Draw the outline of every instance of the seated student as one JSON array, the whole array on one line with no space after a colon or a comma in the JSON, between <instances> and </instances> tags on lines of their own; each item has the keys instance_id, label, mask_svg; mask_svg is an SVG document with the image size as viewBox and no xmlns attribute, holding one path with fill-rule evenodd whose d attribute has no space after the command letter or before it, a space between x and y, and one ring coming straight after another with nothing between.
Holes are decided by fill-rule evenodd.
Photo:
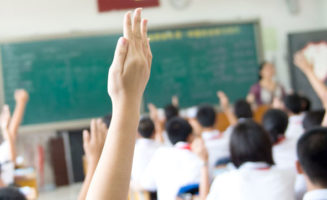
<instances>
[{"instance_id":1,"label":"seated student","mask_svg":"<svg viewBox=\"0 0 327 200\"><path fill-rule=\"evenodd\" d=\"M228 139L224 137L223 138L223 133L219 132L214 126L216 121L216 113L213 107L209 105L203 105L198 108L198 110L196 116L196 118L201 127L202 131L201 135L204 141L209 154L209 163L210 167L214 168L215 167L215 163L220 159L225 158L229 156Z\"/></svg>"},{"instance_id":2,"label":"seated student","mask_svg":"<svg viewBox=\"0 0 327 200\"><path fill-rule=\"evenodd\" d=\"M157 149L160 147L160 143L159 143L154 140L155 134L155 127L153 122L150 118L146 117L142 119L141 119L139 124L138 131L138 132L141 137L142 138L137 139L135 147L133 163L132 172L132 181L135 185L135 186L139 185L139 180L140 182L141 177L152 158Z\"/></svg>"},{"instance_id":3,"label":"seated student","mask_svg":"<svg viewBox=\"0 0 327 200\"><path fill-rule=\"evenodd\" d=\"M297 94L290 94L284 97L284 105L289 117L289 124L285 134L287 138L297 140L303 133L304 132L303 125L304 113L303 115L302 110L301 97Z\"/></svg>"},{"instance_id":4,"label":"seated student","mask_svg":"<svg viewBox=\"0 0 327 200\"><path fill-rule=\"evenodd\" d=\"M301 102L302 112L309 112L311 109L311 103L310 99L305 96L302 95L301 98Z\"/></svg>"},{"instance_id":5,"label":"seated student","mask_svg":"<svg viewBox=\"0 0 327 200\"><path fill-rule=\"evenodd\" d=\"M310 111L306 113L303 122L303 128L307 131L314 128L319 127L321 126L323 119L325 115L325 110L318 110L314 111Z\"/></svg>"},{"instance_id":6,"label":"seated student","mask_svg":"<svg viewBox=\"0 0 327 200\"><path fill-rule=\"evenodd\" d=\"M262 120L262 124L264 128L270 135L273 145L273 157L277 167L295 169L296 153L296 142L290 139L286 139L285 134L288 124L288 117L286 113L280 110L276 109L271 109L266 112Z\"/></svg>"},{"instance_id":7,"label":"seated student","mask_svg":"<svg viewBox=\"0 0 327 200\"><path fill-rule=\"evenodd\" d=\"M303 200L323 200L327 199L327 152L327 128L317 128L308 131L302 135L297 144L297 152L299 161L297 163L297 169L300 174L304 174L308 187L308 191L304 196Z\"/></svg>"},{"instance_id":8,"label":"seated student","mask_svg":"<svg viewBox=\"0 0 327 200\"><path fill-rule=\"evenodd\" d=\"M157 150L144 173L142 177L141 184L142 188L148 191L157 191L158 197L159 200L172 200L176 199L179 189L184 186L200 182L200 172L203 162L197 155L192 152L191 145L193 140L192 127L186 120L179 117L174 117L167 122L166 127L170 141L175 146L171 147L163 147Z\"/></svg>"},{"instance_id":9,"label":"seated student","mask_svg":"<svg viewBox=\"0 0 327 200\"><path fill-rule=\"evenodd\" d=\"M225 173L216 177L210 189L207 200L224 200L228 199L237 200L255 200L259 199L270 200L290 200L294 199L294 180L295 174L288 170L275 168L272 153L272 145L269 136L261 126L252 120L247 120L240 123L235 127L231 137L230 145L231 159L236 168L236 169ZM208 185L205 178L203 176L201 184ZM204 172L202 175L206 175ZM204 197L205 195L200 195Z\"/></svg>"}]
</instances>

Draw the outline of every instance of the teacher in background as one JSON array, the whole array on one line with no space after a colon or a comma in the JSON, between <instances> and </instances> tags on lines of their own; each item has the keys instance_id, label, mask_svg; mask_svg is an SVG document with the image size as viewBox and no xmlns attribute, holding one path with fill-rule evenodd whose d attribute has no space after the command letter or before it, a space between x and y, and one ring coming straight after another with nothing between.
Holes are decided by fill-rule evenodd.
<instances>
[{"instance_id":1,"label":"teacher in background","mask_svg":"<svg viewBox=\"0 0 327 200\"><path fill-rule=\"evenodd\" d=\"M285 94L285 90L284 89L280 84L275 81L275 68L273 64L268 62L265 62L260 65L259 72L259 81L251 87L250 91L248 95L247 100L252 104L254 104L258 106L263 105L268 105L272 104L275 98L279 98L279 99L283 98Z\"/></svg>"}]
</instances>

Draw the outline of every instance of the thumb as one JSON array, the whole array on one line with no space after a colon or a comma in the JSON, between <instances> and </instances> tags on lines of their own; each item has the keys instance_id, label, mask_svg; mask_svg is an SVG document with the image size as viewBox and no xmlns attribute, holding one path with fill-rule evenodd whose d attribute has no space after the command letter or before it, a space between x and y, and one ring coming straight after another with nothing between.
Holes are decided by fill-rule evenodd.
<instances>
[{"instance_id":1,"label":"thumb","mask_svg":"<svg viewBox=\"0 0 327 200\"><path fill-rule=\"evenodd\" d=\"M122 37L118 40L115 52L113 61L113 65L112 66L122 71L123 71L123 66L125 62L126 57L128 50L128 40L126 38Z\"/></svg>"}]
</instances>

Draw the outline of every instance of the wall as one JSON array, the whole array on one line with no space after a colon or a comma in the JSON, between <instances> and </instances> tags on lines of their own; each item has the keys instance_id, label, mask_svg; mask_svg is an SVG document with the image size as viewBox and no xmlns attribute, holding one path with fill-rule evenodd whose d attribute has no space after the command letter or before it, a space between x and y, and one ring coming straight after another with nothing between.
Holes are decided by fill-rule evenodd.
<instances>
[{"instance_id":1,"label":"wall","mask_svg":"<svg viewBox=\"0 0 327 200\"><path fill-rule=\"evenodd\" d=\"M274 45L266 48L266 58L269 60L274 60L277 66L278 78L287 88L290 88L290 83L287 65L287 33L292 32L322 28L323 26L327 27L327 15L322 8L327 8L327 4L325 0L297 0L300 5L300 13L296 15L291 15L286 5L286 0L193 0L190 6L185 9L181 10L174 9L171 5L170 0L161 0L161 6L158 8L145 9L144 14L150 21L150 26L155 26L203 21L209 20L220 21L259 18L261 19L264 35L264 39L266 43L274 43ZM0 40L6 40L10 38L25 37L38 35L57 34L75 32L83 32L109 30L121 30L121 23L124 12L118 11L101 14L97 12L96 0L58 0L54 1L46 0L0 0Z\"/></svg>"}]
</instances>

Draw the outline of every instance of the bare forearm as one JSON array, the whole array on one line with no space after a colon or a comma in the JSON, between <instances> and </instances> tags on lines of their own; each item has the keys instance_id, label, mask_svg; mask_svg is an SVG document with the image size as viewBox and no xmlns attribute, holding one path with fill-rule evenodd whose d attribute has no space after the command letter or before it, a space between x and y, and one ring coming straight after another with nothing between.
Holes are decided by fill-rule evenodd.
<instances>
[{"instance_id":1,"label":"bare forearm","mask_svg":"<svg viewBox=\"0 0 327 200\"><path fill-rule=\"evenodd\" d=\"M313 71L312 71L305 73L311 84L313 88L319 97L323 104L325 104L327 95L327 88L323 81L319 80L319 78L315 75Z\"/></svg>"},{"instance_id":2,"label":"bare forearm","mask_svg":"<svg viewBox=\"0 0 327 200\"><path fill-rule=\"evenodd\" d=\"M92 178L94 174L96 167L96 163L95 165L91 165L88 167L86 176L84 181L83 184L82 188L79 195L78 200L85 200L87 195L87 193L89 189L90 183L91 185Z\"/></svg>"},{"instance_id":3,"label":"bare forearm","mask_svg":"<svg viewBox=\"0 0 327 200\"><path fill-rule=\"evenodd\" d=\"M204 200L206 199L210 189L209 174L208 166L204 166L203 168L202 166L201 173L201 177L200 190L199 188L200 192L200 200Z\"/></svg>"},{"instance_id":4,"label":"bare forearm","mask_svg":"<svg viewBox=\"0 0 327 200\"><path fill-rule=\"evenodd\" d=\"M224 110L224 112L226 115L231 126L232 125L236 125L237 123L237 118L232 111L231 108L228 108Z\"/></svg>"},{"instance_id":5,"label":"bare forearm","mask_svg":"<svg viewBox=\"0 0 327 200\"><path fill-rule=\"evenodd\" d=\"M26 103L24 102L18 102L16 105L11 122L10 123L9 130L12 135L13 135L13 139L15 140L17 135L18 129L20 125L23 118L26 106Z\"/></svg>"},{"instance_id":6,"label":"bare forearm","mask_svg":"<svg viewBox=\"0 0 327 200\"><path fill-rule=\"evenodd\" d=\"M86 199L105 199L126 200L129 187L131 170L137 129L139 118L139 106L129 106L129 104L125 104L121 106L113 106L113 116L111 124L102 154L92 180L88 194Z\"/></svg>"}]
</instances>

